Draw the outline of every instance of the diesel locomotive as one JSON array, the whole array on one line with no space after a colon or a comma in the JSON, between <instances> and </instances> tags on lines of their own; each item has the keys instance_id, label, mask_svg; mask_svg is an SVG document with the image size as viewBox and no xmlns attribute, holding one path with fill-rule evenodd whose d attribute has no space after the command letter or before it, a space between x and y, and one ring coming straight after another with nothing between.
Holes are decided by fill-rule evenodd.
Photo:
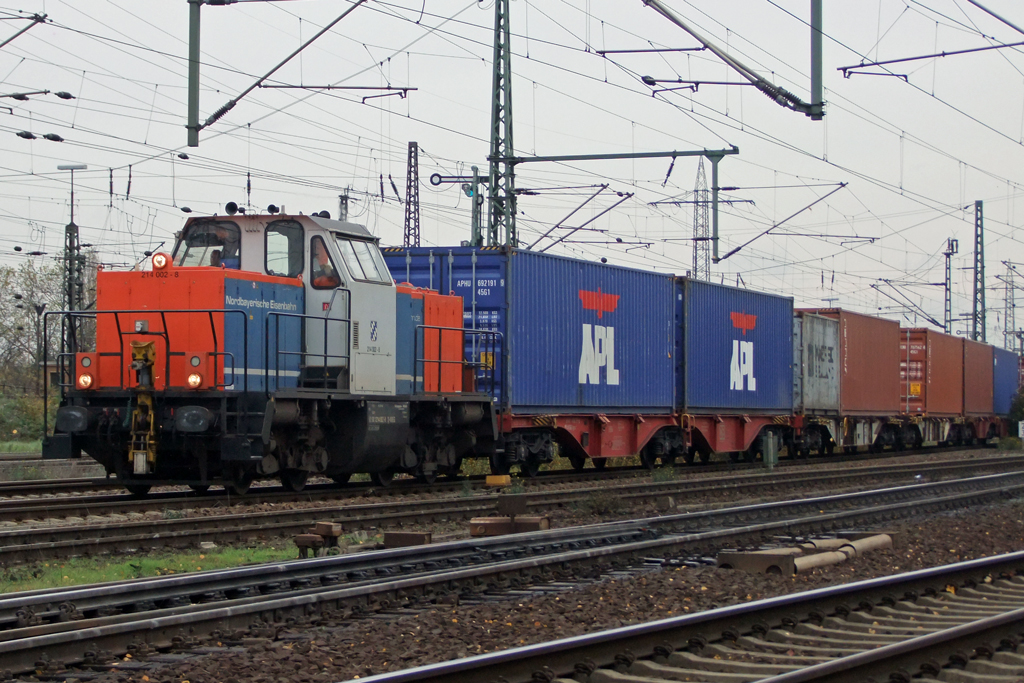
<instances>
[{"instance_id":1,"label":"diesel locomotive","mask_svg":"<svg viewBox=\"0 0 1024 683\"><path fill-rule=\"evenodd\" d=\"M301 490L310 475L322 475L343 483L354 473L367 473L383 486L398 472L427 480L456 473L467 453L486 454L498 446L495 408L488 387L492 371L483 359L500 355L500 334L462 330L462 299L395 283L380 253L378 240L361 225L331 219L326 211L314 215L234 214L190 218L178 234L171 254L155 253L144 270L98 272L95 311L52 313L45 324L61 324L65 341L58 359L62 398L52 434L44 440L44 458L90 456L134 493L142 496L155 484L186 484L201 492L216 483L242 495L255 479L278 478L288 490Z\"/></svg>"}]
</instances>

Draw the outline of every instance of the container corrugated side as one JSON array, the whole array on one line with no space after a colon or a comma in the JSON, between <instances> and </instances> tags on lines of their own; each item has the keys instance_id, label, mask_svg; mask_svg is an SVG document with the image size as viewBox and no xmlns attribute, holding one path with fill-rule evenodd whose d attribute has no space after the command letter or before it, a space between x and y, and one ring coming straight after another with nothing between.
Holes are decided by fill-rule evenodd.
<instances>
[{"instance_id":1,"label":"container corrugated side","mask_svg":"<svg viewBox=\"0 0 1024 683\"><path fill-rule=\"evenodd\" d=\"M666 275L521 250L456 247L448 248L384 249L385 259L394 276L418 286L430 286L463 296L466 327L498 330L504 335L505 355L497 360L500 379L496 394L503 401L506 388L511 409L521 413L569 412L574 413L671 412L674 402L674 278Z\"/></svg>"},{"instance_id":2,"label":"container corrugated side","mask_svg":"<svg viewBox=\"0 0 1024 683\"><path fill-rule=\"evenodd\" d=\"M677 292L682 296L681 332L683 336L685 359L680 378L683 411L693 413L726 413L749 412L786 413L792 411L793 397L792 299L784 297L682 278Z\"/></svg>"},{"instance_id":3,"label":"container corrugated side","mask_svg":"<svg viewBox=\"0 0 1024 683\"><path fill-rule=\"evenodd\" d=\"M963 340L924 328L912 328L900 330L901 379L903 384L904 413L937 417L956 417L963 414Z\"/></svg>"},{"instance_id":4,"label":"container corrugated side","mask_svg":"<svg viewBox=\"0 0 1024 683\"><path fill-rule=\"evenodd\" d=\"M894 416L900 413L901 392L899 342L900 328L898 322L857 313L841 309L806 309L816 314L839 321L839 355L840 411L842 415L857 416Z\"/></svg>"},{"instance_id":5,"label":"container corrugated side","mask_svg":"<svg viewBox=\"0 0 1024 683\"><path fill-rule=\"evenodd\" d=\"M673 407L674 391L672 375L674 338L673 313L674 280L673 276L524 251L513 251L511 258L509 324L509 364L511 404L519 410L553 408L607 412L619 412L639 409L668 413Z\"/></svg>"},{"instance_id":6,"label":"container corrugated side","mask_svg":"<svg viewBox=\"0 0 1024 683\"><path fill-rule=\"evenodd\" d=\"M839 413L840 395L839 370L839 324L837 320L804 312L795 312L794 317L794 413L811 415L833 415Z\"/></svg>"},{"instance_id":7,"label":"container corrugated side","mask_svg":"<svg viewBox=\"0 0 1024 683\"><path fill-rule=\"evenodd\" d=\"M1020 357L1011 351L995 347L993 355L993 414L1004 417L1010 412L1013 399L1019 389L1019 377Z\"/></svg>"},{"instance_id":8,"label":"container corrugated side","mask_svg":"<svg viewBox=\"0 0 1024 683\"><path fill-rule=\"evenodd\" d=\"M993 347L987 344L970 340L963 340L963 370L964 414L972 416L987 416L993 414L993 375L989 370L993 364Z\"/></svg>"}]
</instances>

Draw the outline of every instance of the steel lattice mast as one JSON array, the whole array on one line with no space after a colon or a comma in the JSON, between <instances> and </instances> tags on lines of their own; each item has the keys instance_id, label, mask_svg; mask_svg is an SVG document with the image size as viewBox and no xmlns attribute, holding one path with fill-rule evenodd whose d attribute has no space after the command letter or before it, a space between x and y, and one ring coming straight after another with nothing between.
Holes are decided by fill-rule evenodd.
<instances>
[{"instance_id":1,"label":"steel lattice mast","mask_svg":"<svg viewBox=\"0 0 1024 683\"><path fill-rule=\"evenodd\" d=\"M973 304L971 338L976 341L986 342L984 250L983 219L983 202L979 200L975 202L974 260L974 271Z\"/></svg>"},{"instance_id":2,"label":"steel lattice mast","mask_svg":"<svg viewBox=\"0 0 1024 683\"><path fill-rule=\"evenodd\" d=\"M710 281L710 252L711 242L709 212L709 191L703 163L703 156L699 161L693 201L694 202L693 239L693 267L691 277L697 280Z\"/></svg>"},{"instance_id":3,"label":"steel lattice mast","mask_svg":"<svg viewBox=\"0 0 1024 683\"><path fill-rule=\"evenodd\" d=\"M958 253L958 240L950 238L947 241L947 247L944 253L945 259L944 302L944 330L946 334L952 334L952 314L951 305L952 271L951 262L952 256Z\"/></svg>"},{"instance_id":4,"label":"steel lattice mast","mask_svg":"<svg viewBox=\"0 0 1024 683\"><path fill-rule=\"evenodd\" d=\"M420 247L420 212L419 189L418 143L410 140L408 148L404 235L403 246L408 247Z\"/></svg>"},{"instance_id":5,"label":"steel lattice mast","mask_svg":"<svg viewBox=\"0 0 1024 683\"><path fill-rule=\"evenodd\" d=\"M509 13L511 0L495 0L495 19L493 61L492 106L490 141L488 244L517 246L516 215L516 199L514 178L513 145L512 83Z\"/></svg>"}]
</instances>

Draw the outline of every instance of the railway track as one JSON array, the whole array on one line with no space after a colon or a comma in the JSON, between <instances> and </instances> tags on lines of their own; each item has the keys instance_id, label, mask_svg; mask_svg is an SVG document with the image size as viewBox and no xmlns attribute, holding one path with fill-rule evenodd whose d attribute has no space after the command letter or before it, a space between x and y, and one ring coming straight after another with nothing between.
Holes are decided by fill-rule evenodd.
<instances>
[{"instance_id":1,"label":"railway track","mask_svg":"<svg viewBox=\"0 0 1024 683\"><path fill-rule=\"evenodd\" d=\"M1024 553L1015 553L729 607L366 678L366 683L409 683L426 680L438 683L503 680L513 683L570 680L580 683L636 683L674 681L790 683L863 683L867 681L909 682L912 678L960 683L1017 683L1024 673Z\"/></svg>"},{"instance_id":2,"label":"railway track","mask_svg":"<svg viewBox=\"0 0 1024 683\"><path fill-rule=\"evenodd\" d=\"M811 535L839 529L864 528L922 514L987 504L1024 493L1024 472L930 484L588 526L489 539L476 539L419 547L51 591L13 594L0 601L0 624L10 627L0 633L0 667L16 672L32 671L46 657L52 666L104 664L104 659L131 651L135 659L169 649L188 650L202 644L201 635L215 634L218 642L239 642L276 633L275 624L305 625L331 623L401 608L444 601L452 596L471 596L586 578L593 579L614 571L649 569L702 557L720 548L757 545L780 535Z\"/></svg>"},{"instance_id":3,"label":"railway track","mask_svg":"<svg viewBox=\"0 0 1024 683\"><path fill-rule=\"evenodd\" d=\"M7 565L81 555L134 551L145 548L193 547L203 542L235 543L258 537L278 537L302 532L318 520L341 523L346 531L462 520L494 513L499 494L478 495L422 499L399 499L370 503L296 508L267 511L171 518L41 527L31 526L0 532L0 564ZM709 501L744 495L762 496L765 490L779 491L813 487L837 490L862 488L873 482L928 481L991 470L1003 471L1020 469L1022 458L989 458L981 461L918 464L907 463L810 473L803 475L777 473L662 482L646 480L584 488L541 490L525 494L528 511L541 514L599 496L627 503L640 503L672 497L674 504L690 500L707 506ZM48 505L47 515L99 513L119 508L116 502L86 504L76 502ZM0 507L0 519L19 519L39 514L38 508Z\"/></svg>"},{"instance_id":4,"label":"railway track","mask_svg":"<svg viewBox=\"0 0 1024 683\"><path fill-rule=\"evenodd\" d=\"M193 499L201 497L193 491L177 488L154 492L142 499L132 497L114 478L89 478L47 479L15 481L0 481L0 504L4 498L61 497L69 494L92 493L102 490L116 491L121 500L143 500L150 498L169 500L174 498ZM389 493L414 493L443 491L461 489L467 480L472 487L483 487L486 475L468 475L455 480L441 480L431 484L425 484L411 478L394 480L385 490L372 484L355 482L342 486L335 484L311 484L295 496L322 495L332 491L341 496L358 496L372 490L383 490ZM836 464L880 460L916 454L930 454L955 453L965 458L994 452L988 447L965 448L950 447L930 447L914 451L873 453L836 454L798 459L783 459L775 467L787 468L821 464ZM602 470L588 469L582 472L573 470L544 470L535 477L521 480L527 485L581 481L603 481L648 474L648 470L640 466L610 467ZM263 496L278 496L287 493L283 487L266 483L258 483L242 498L217 489L203 493L202 498L212 504L233 504L241 502L263 502ZM738 472L762 469L762 463L733 462L729 461L694 465L674 464L676 471L698 474L721 472Z\"/></svg>"}]
</instances>

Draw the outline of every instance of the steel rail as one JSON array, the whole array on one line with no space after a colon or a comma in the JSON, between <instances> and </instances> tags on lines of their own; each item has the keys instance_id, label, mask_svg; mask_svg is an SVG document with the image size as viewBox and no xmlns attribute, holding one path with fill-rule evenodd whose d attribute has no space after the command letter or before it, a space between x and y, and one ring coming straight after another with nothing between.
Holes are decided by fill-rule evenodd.
<instances>
[{"instance_id":1,"label":"steel rail","mask_svg":"<svg viewBox=\"0 0 1024 683\"><path fill-rule=\"evenodd\" d=\"M692 614L369 677L360 680L370 683L410 683L427 680L437 683L462 683L497 680L519 683L585 675L589 681L657 679L656 669L674 656L697 667L702 656L722 664L707 680L739 680L722 662L734 648L770 661L771 651L747 651L736 645L744 638L757 638L760 643L771 630L795 631L801 623L814 623L859 611L871 615L875 609L903 601L913 603L914 596L941 594L949 586L976 586L997 576L1024 574L1024 552L1008 554L751 602ZM1010 652L1009 642L1019 642L1024 628L1024 609L1009 609L1000 614L875 649L862 644L860 653L779 675L758 676L750 669L771 669L770 665L747 665L743 680L777 683L859 683L869 680L907 681L916 673L936 674L935 665L944 666L952 660L962 667L964 652L991 656L1001 646ZM1019 605L1024 599L1024 583L1018 578L1014 583ZM806 652L810 647L792 646L797 653ZM654 663L634 668L636 661ZM886 628L881 625L872 630L880 633ZM997 680L979 677L964 680ZM786 640L776 641L782 650Z\"/></svg>"},{"instance_id":2,"label":"steel rail","mask_svg":"<svg viewBox=\"0 0 1024 683\"><path fill-rule=\"evenodd\" d=\"M346 530L453 520L485 515L494 511L499 495L480 495L469 497L308 508L211 516L126 522L101 525L71 525L52 527L36 527L0 532L0 564L13 564L21 562L158 547L193 547L201 541L239 542L252 537L300 533L317 520L341 523ZM574 504L596 494L614 496L621 500L655 500L674 493L673 485L683 492L690 483L683 481L549 491L525 494L527 507L542 511ZM885 489L895 496L926 495L936 487L978 486L980 482L995 481L984 476L950 482L938 482ZM837 496L814 498L798 503L787 503L751 506L754 514L791 508L795 505L837 504L858 499L865 492L855 492ZM698 489L704 493L749 489L758 490L772 483L770 478L741 483L723 483ZM831 471L827 477L809 477L808 481L819 484L849 480L864 480L864 475L857 472ZM788 486L806 483L793 476L777 481ZM1019 471L987 477L1022 477ZM720 512L712 511L700 514L714 518Z\"/></svg>"},{"instance_id":3,"label":"steel rail","mask_svg":"<svg viewBox=\"0 0 1024 683\"><path fill-rule=\"evenodd\" d=\"M18 672L31 670L44 654L60 664L74 664L100 649L116 655L126 652L130 642L137 651L170 648L183 632L195 634L218 632L218 640L231 640L233 630L259 629L262 625L290 620L299 627L318 611L329 620L373 612L416 601L429 601L452 592L465 593L560 579L570 566L579 574L600 575L608 569L655 562L663 564L673 555L705 551L729 543L753 543L781 533L805 533L860 526L924 513L982 504L1024 491L1024 473L1012 483L1004 479L1001 485L988 476L990 488L946 495L933 496L823 514L815 510L811 515L720 529L685 532L693 523L680 521L689 515L674 516L678 533L666 522L672 518L655 518L632 523L658 529L667 535L639 541L629 537L619 544L564 550L556 542L543 554L355 586L326 586L285 596L266 595L239 600L74 622L56 632L12 631L0 645L0 666ZM539 534L524 534L504 539L529 547ZM593 525L590 531L608 537L608 525ZM508 679L515 667L506 667L502 675ZM628 523L616 523L619 536ZM473 680L494 680L494 676Z\"/></svg>"},{"instance_id":4,"label":"steel rail","mask_svg":"<svg viewBox=\"0 0 1024 683\"><path fill-rule=\"evenodd\" d=\"M16 496L45 496L55 493L86 492L95 489L123 489L124 484L112 478L99 477L95 478L47 479L12 481L0 481L0 505L6 503L2 498ZM328 484L307 486L300 494L323 490L342 492L337 495L360 495L371 490L398 494L409 492L434 492L459 489L466 480L475 485L485 480L486 475L468 475L453 481L440 481L428 484L413 480L397 480L385 488L368 484L349 484L343 487ZM816 465L879 460L913 454L961 453L965 455L989 452L989 447L975 447L935 446L914 451L873 453L837 454L799 459L788 459L776 464L778 468L797 468ZM527 485L581 481L599 481L645 475L650 471L641 466L580 470L548 470L540 472L537 477L524 480ZM698 474L755 470L761 467L760 463L720 462L693 466L681 463L674 464L675 471ZM276 485L264 485L251 489L247 495L240 497L223 492L211 492L203 495L203 500L215 504L237 501L263 502L259 496L284 492L284 488ZM170 491L146 496L197 498L196 493L189 491ZM145 499L132 498L125 491L119 495L126 502ZM1005 455L996 458L1024 458L1020 456Z\"/></svg>"},{"instance_id":5,"label":"steel rail","mask_svg":"<svg viewBox=\"0 0 1024 683\"><path fill-rule=\"evenodd\" d=\"M22 521L30 519L95 516L106 514L158 510L232 507L269 503L308 502L314 500L340 500L377 495L402 495L463 492L466 485L449 481L445 486L419 484L382 490L372 486L353 488L314 484L299 492L289 492L277 487L245 497L229 496L218 497L197 495L193 492L159 492L139 500L124 494L97 496L0 500L0 521ZM664 494L700 492L720 482L738 486L751 482L769 485L807 482L816 477L838 481L870 476L893 475L903 472L918 472L927 467L927 475L967 470L979 471L1024 465L1024 456L1000 456L973 460L941 461L923 465L919 463L897 463L889 465L872 465L851 470L825 470L822 474L788 475L774 475L764 472L747 474L656 482L645 479L646 470L632 470L606 479L644 478L642 482L626 483L615 488L617 492L626 493L628 488L641 487L657 490ZM531 481L531 487L591 481L588 477L571 475ZM484 477L471 479L470 487L478 492L486 490L483 484Z\"/></svg>"}]
</instances>

